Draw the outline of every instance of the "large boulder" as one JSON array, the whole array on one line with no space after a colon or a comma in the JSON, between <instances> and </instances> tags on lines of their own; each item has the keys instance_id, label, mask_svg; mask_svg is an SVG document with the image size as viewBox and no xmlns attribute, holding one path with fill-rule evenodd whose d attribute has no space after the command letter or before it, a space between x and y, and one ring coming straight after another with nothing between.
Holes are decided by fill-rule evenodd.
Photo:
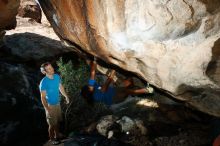
<instances>
[{"instance_id":1,"label":"large boulder","mask_svg":"<svg viewBox=\"0 0 220 146\"><path fill-rule=\"evenodd\" d=\"M8 50L6 51L10 52L11 56L15 56L19 58L20 61L28 61L32 60L37 61L44 59L53 58L66 52L70 51L66 46L62 44L59 38L54 32L52 28L48 25L47 21L43 21L42 23L38 23L30 21L29 22L29 18L27 18L17 17L17 26L14 30L10 30L6 32L6 34L4 38L4 43Z\"/></svg>"},{"instance_id":2,"label":"large boulder","mask_svg":"<svg viewBox=\"0 0 220 146\"><path fill-rule=\"evenodd\" d=\"M6 30L15 28L16 24L16 17L15 17L17 14L20 2L20 0L0 0L0 13L1 11L0 16L0 31L2 30Z\"/></svg>"},{"instance_id":3,"label":"large boulder","mask_svg":"<svg viewBox=\"0 0 220 146\"><path fill-rule=\"evenodd\" d=\"M69 51L67 47L62 44L57 36L49 24L44 15L42 15L41 9L39 5L36 1L32 0L10 0L12 1L4 0L0 0L0 48L1 52L8 52L12 56L18 57L19 61L25 61L34 60L36 61L52 57L52 58L68 51ZM35 23L37 22L41 22L42 17L42 23ZM9 30L6 33L5 30ZM36 21L31 21L33 19ZM18 16L16 16L18 12ZM28 18L21 18L26 17Z\"/></svg>"},{"instance_id":4,"label":"large boulder","mask_svg":"<svg viewBox=\"0 0 220 146\"><path fill-rule=\"evenodd\" d=\"M34 20L39 23L41 23L42 14L41 9L38 3L34 0L21 0L20 6L18 10L18 16L28 18L30 18Z\"/></svg>"},{"instance_id":5,"label":"large boulder","mask_svg":"<svg viewBox=\"0 0 220 146\"><path fill-rule=\"evenodd\" d=\"M0 49L4 44L4 43L3 39L6 32L4 31L0 31Z\"/></svg>"},{"instance_id":6,"label":"large boulder","mask_svg":"<svg viewBox=\"0 0 220 146\"><path fill-rule=\"evenodd\" d=\"M115 65L123 69L134 73L143 79L149 82L156 87L204 112L220 117L220 69L219 65L220 61L220 0L153 0L149 1L137 0L105 0L101 1L95 0L75 0L71 1L67 0L60 1L56 0L39 0L41 6L46 15L58 36L70 46L74 46L75 51L81 53L85 52L91 54L104 61Z\"/></svg>"},{"instance_id":7,"label":"large boulder","mask_svg":"<svg viewBox=\"0 0 220 146\"><path fill-rule=\"evenodd\" d=\"M3 44L3 37L5 33L4 30L14 29L16 26L16 16L17 14L20 1L21 0L0 0L0 48Z\"/></svg>"},{"instance_id":8,"label":"large boulder","mask_svg":"<svg viewBox=\"0 0 220 146\"><path fill-rule=\"evenodd\" d=\"M37 89L39 81L36 80L35 74L31 74L26 67L19 64L12 64L0 61L0 80L1 84L0 91L0 114L1 118L0 125L0 145L34 145L32 144L41 145L38 143L42 143L42 137L36 140L35 135L41 135L46 137L47 133L47 126L45 118L45 113L39 99L35 98L38 96L34 92L33 88Z\"/></svg>"}]
</instances>

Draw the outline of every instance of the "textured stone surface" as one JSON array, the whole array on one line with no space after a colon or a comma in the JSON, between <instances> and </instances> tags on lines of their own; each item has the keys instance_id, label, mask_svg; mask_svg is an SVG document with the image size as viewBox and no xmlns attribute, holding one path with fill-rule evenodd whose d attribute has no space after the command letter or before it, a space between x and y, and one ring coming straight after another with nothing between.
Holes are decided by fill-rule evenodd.
<instances>
[{"instance_id":1,"label":"textured stone surface","mask_svg":"<svg viewBox=\"0 0 220 146\"><path fill-rule=\"evenodd\" d=\"M0 31L2 30L6 30L15 28L16 24L16 19L15 17L17 14L20 1L21 0L0 0L0 13L1 11L0 16Z\"/></svg>"},{"instance_id":2,"label":"textured stone surface","mask_svg":"<svg viewBox=\"0 0 220 146\"><path fill-rule=\"evenodd\" d=\"M103 117L102 117L98 123L96 127L97 130L101 135L106 136L107 136L108 132L109 129L111 125L113 125L114 122L117 122L115 121L119 118L113 115L108 115Z\"/></svg>"},{"instance_id":3,"label":"textured stone surface","mask_svg":"<svg viewBox=\"0 0 220 146\"><path fill-rule=\"evenodd\" d=\"M20 6L18 10L18 16L30 18L34 20L39 23L41 23L41 19L42 15L41 9L38 3L34 0L21 0Z\"/></svg>"},{"instance_id":4,"label":"textured stone surface","mask_svg":"<svg viewBox=\"0 0 220 146\"><path fill-rule=\"evenodd\" d=\"M16 27L16 18L15 18L17 14L20 1L21 0L0 0L0 48L3 44L3 39L5 32L4 30L7 30L12 29Z\"/></svg>"},{"instance_id":5,"label":"textured stone surface","mask_svg":"<svg viewBox=\"0 0 220 146\"><path fill-rule=\"evenodd\" d=\"M3 39L6 32L4 31L0 31L0 46L1 48L4 44Z\"/></svg>"},{"instance_id":6,"label":"textured stone surface","mask_svg":"<svg viewBox=\"0 0 220 146\"><path fill-rule=\"evenodd\" d=\"M41 0L40 3L54 29L61 39L65 40L70 45L77 46L76 51L89 53L104 61L115 65L125 70L131 71L152 84L156 87L165 91L174 97L185 101L191 105L202 111L216 116L220 116L220 92L219 88L220 82L219 75L220 71L219 67L220 15L220 0L150 0L146 1L140 0L104 0L100 1L96 0L86 0L88 1L78 0L73 1L65 0L61 1L55 0Z\"/></svg>"},{"instance_id":7,"label":"textured stone surface","mask_svg":"<svg viewBox=\"0 0 220 146\"><path fill-rule=\"evenodd\" d=\"M56 56L66 52L70 51L66 46L62 44L60 40L54 32L52 28L49 26L47 21L43 20L42 23L38 23L30 21L29 22L29 18L25 18L17 17L17 26L14 30L10 30L6 32L6 34L4 38L4 42L5 46L9 49L8 52L12 55L16 56L25 61L34 60L38 60Z\"/></svg>"},{"instance_id":8,"label":"textured stone surface","mask_svg":"<svg viewBox=\"0 0 220 146\"><path fill-rule=\"evenodd\" d=\"M33 145L36 141L36 145L40 145L41 138L38 138L35 142L35 135L43 135L47 134L47 128L46 121L40 119L45 119L45 113L43 108L39 101L34 94L32 86L36 88L38 87L36 79L34 74L30 74L29 69L19 64L11 64L4 62L0 61L0 81L2 84L0 87L0 114L1 118L0 125L0 145ZM16 144L14 143L16 140Z\"/></svg>"},{"instance_id":9,"label":"textured stone surface","mask_svg":"<svg viewBox=\"0 0 220 146\"><path fill-rule=\"evenodd\" d=\"M125 116L121 117L120 120L117 116L111 115L107 115L103 117L98 121L96 128L99 133L104 136L108 137L110 135L108 135L110 131L114 133L117 132L122 134L122 133L126 134L131 133L137 135L146 135L147 131L146 127L144 125L143 121L137 119L133 119L129 117Z\"/></svg>"}]
</instances>

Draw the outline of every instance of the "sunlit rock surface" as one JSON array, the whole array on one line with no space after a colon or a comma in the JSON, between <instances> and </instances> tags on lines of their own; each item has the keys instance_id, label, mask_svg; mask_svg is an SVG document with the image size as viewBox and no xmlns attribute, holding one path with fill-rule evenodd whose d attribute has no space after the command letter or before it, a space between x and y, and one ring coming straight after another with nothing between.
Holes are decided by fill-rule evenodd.
<instances>
[{"instance_id":1,"label":"sunlit rock surface","mask_svg":"<svg viewBox=\"0 0 220 146\"><path fill-rule=\"evenodd\" d=\"M220 0L122 0L89 0L85 1L81 0L72 0L74 1L64 0L60 1L56 0L39 0L40 4L58 36L70 45L75 46L75 51L81 53L86 52L95 56L100 59L136 74L156 87L161 89L178 99L183 100L202 111L220 117L220 75L219 77L220 69L219 65L220 55Z\"/></svg>"},{"instance_id":2,"label":"sunlit rock surface","mask_svg":"<svg viewBox=\"0 0 220 146\"><path fill-rule=\"evenodd\" d=\"M21 0L0 0L0 48L3 44L3 40L2 42L5 32L4 30L7 30L12 29L16 27L16 18L15 18L17 14L20 1Z\"/></svg>"},{"instance_id":3,"label":"sunlit rock surface","mask_svg":"<svg viewBox=\"0 0 220 146\"><path fill-rule=\"evenodd\" d=\"M39 60L59 55L69 51L69 49L64 45L60 42L60 40L54 32L50 25L48 25L48 22L44 17L42 23L38 23L34 21L30 21L30 19L29 18L25 18L17 17L17 26L14 30L10 30L6 32L6 34L4 38L4 43L11 55L16 56L20 58L20 60L28 61L32 60L39 61Z\"/></svg>"},{"instance_id":4,"label":"sunlit rock surface","mask_svg":"<svg viewBox=\"0 0 220 146\"><path fill-rule=\"evenodd\" d=\"M41 9L38 3L34 0L21 0L19 9L18 10L18 16L23 17L30 18L34 20L39 23L41 23L41 19L42 15Z\"/></svg>"},{"instance_id":5,"label":"sunlit rock surface","mask_svg":"<svg viewBox=\"0 0 220 146\"><path fill-rule=\"evenodd\" d=\"M0 0L0 13L1 11L0 16L0 31L6 29L6 30L10 29L15 28L16 24L16 20L15 16L17 15L18 9L20 2L20 0Z\"/></svg>"}]
</instances>

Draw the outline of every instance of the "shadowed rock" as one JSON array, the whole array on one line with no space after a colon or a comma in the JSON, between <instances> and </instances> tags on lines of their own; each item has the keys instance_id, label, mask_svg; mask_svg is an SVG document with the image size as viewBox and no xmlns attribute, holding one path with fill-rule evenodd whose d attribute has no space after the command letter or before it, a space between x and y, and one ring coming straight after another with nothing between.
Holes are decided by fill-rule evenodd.
<instances>
[{"instance_id":1,"label":"shadowed rock","mask_svg":"<svg viewBox=\"0 0 220 146\"><path fill-rule=\"evenodd\" d=\"M41 9L38 3L34 0L21 0L20 6L18 12L18 16L29 18L30 18L34 20L39 23L41 23L41 19L42 15Z\"/></svg>"},{"instance_id":2,"label":"shadowed rock","mask_svg":"<svg viewBox=\"0 0 220 146\"><path fill-rule=\"evenodd\" d=\"M119 0L107 1L89 0L85 1L81 0L70 1L66 0L61 1L41 0L39 2L55 31L62 40L66 41L69 46L76 46L75 50L81 53L87 52L108 63L113 64L123 69L134 73L145 80L176 98L184 101L202 111L216 116L220 116L220 101L218 74L219 67L215 65L211 66L210 62L218 62L219 58L218 47L218 41L220 37L220 2L217 0L206 1L208 0L179 0L145 1Z\"/></svg>"}]
</instances>

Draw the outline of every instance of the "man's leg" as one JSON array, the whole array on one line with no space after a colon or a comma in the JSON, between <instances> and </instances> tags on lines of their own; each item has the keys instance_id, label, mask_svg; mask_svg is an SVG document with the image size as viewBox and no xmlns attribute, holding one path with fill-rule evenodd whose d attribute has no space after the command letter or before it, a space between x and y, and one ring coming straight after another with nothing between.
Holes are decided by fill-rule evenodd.
<instances>
[{"instance_id":1,"label":"man's leg","mask_svg":"<svg viewBox=\"0 0 220 146\"><path fill-rule=\"evenodd\" d=\"M57 139L59 138L59 129L58 122L54 127L54 138Z\"/></svg>"},{"instance_id":2,"label":"man's leg","mask_svg":"<svg viewBox=\"0 0 220 146\"><path fill-rule=\"evenodd\" d=\"M48 130L50 141L52 145L56 145L60 143L60 141L56 140L57 136L56 138L57 134L57 129L56 125L57 121L56 112L56 106L52 106L50 107L51 111L50 109L50 114L46 112L46 114L47 122L49 126Z\"/></svg>"},{"instance_id":3,"label":"man's leg","mask_svg":"<svg viewBox=\"0 0 220 146\"><path fill-rule=\"evenodd\" d=\"M134 87L134 83L132 79L133 78L129 78L125 80L124 83L126 88L125 89L126 94L129 95L138 95L142 94L153 93L153 88L148 85L147 87L140 89L132 89L133 85Z\"/></svg>"},{"instance_id":4,"label":"man's leg","mask_svg":"<svg viewBox=\"0 0 220 146\"><path fill-rule=\"evenodd\" d=\"M138 95L146 93L149 93L145 90L147 89L127 89L126 92L127 94L132 95Z\"/></svg>"},{"instance_id":5,"label":"man's leg","mask_svg":"<svg viewBox=\"0 0 220 146\"><path fill-rule=\"evenodd\" d=\"M55 134L55 138L59 140L63 139L64 137L65 139L65 135L60 132L60 128L59 124L57 124L55 130L54 129Z\"/></svg>"},{"instance_id":6,"label":"man's leg","mask_svg":"<svg viewBox=\"0 0 220 146\"><path fill-rule=\"evenodd\" d=\"M151 89L150 88L148 89L149 88L135 89L128 89L127 87L125 92L129 95L137 95L151 93L154 91L150 91L153 90L151 86Z\"/></svg>"},{"instance_id":7,"label":"man's leg","mask_svg":"<svg viewBox=\"0 0 220 146\"><path fill-rule=\"evenodd\" d=\"M116 89L116 94L113 98L113 103L119 103L124 101L128 96L129 95L139 95L149 93L149 92L146 88L140 89L131 89L123 87L119 88Z\"/></svg>"},{"instance_id":8,"label":"man's leg","mask_svg":"<svg viewBox=\"0 0 220 146\"><path fill-rule=\"evenodd\" d=\"M58 113L58 107L55 105L51 106L50 104L50 110L51 108L50 112L50 116L47 112L46 114L47 116L47 122L49 126L49 129L48 129L50 140L54 140L56 139L58 134L56 133L59 132L59 129L57 125L58 121L58 115L57 117Z\"/></svg>"},{"instance_id":9,"label":"man's leg","mask_svg":"<svg viewBox=\"0 0 220 146\"><path fill-rule=\"evenodd\" d=\"M51 126L49 125L48 131L50 140L53 140L55 136L54 131L54 130L53 126Z\"/></svg>"},{"instance_id":10,"label":"man's leg","mask_svg":"<svg viewBox=\"0 0 220 146\"><path fill-rule=\"evenodd\" d=\"M55 134L55 138L59 138L58 139L63 137L65 136L61 133L60 132L60 124L62 120L62 114L60 105L57 105L56 108L56 123L54 127L55 127L54 130Z\"/></svg>"},{"instance_id":11,"label":"man's leg","mask_svg":"<svg viewBox=\"0 0 220 146\"><path fill-rule=\"evenodd\" d=\"M55 135L54 134L54 130L53 121L53 117L52 119L53 115L50 115L54 113L53 112L52 110L50 114L47 112L46 113L46 120L48 124L48 132L50 140L53 140Z\"/></svg>"}]
</instances>

